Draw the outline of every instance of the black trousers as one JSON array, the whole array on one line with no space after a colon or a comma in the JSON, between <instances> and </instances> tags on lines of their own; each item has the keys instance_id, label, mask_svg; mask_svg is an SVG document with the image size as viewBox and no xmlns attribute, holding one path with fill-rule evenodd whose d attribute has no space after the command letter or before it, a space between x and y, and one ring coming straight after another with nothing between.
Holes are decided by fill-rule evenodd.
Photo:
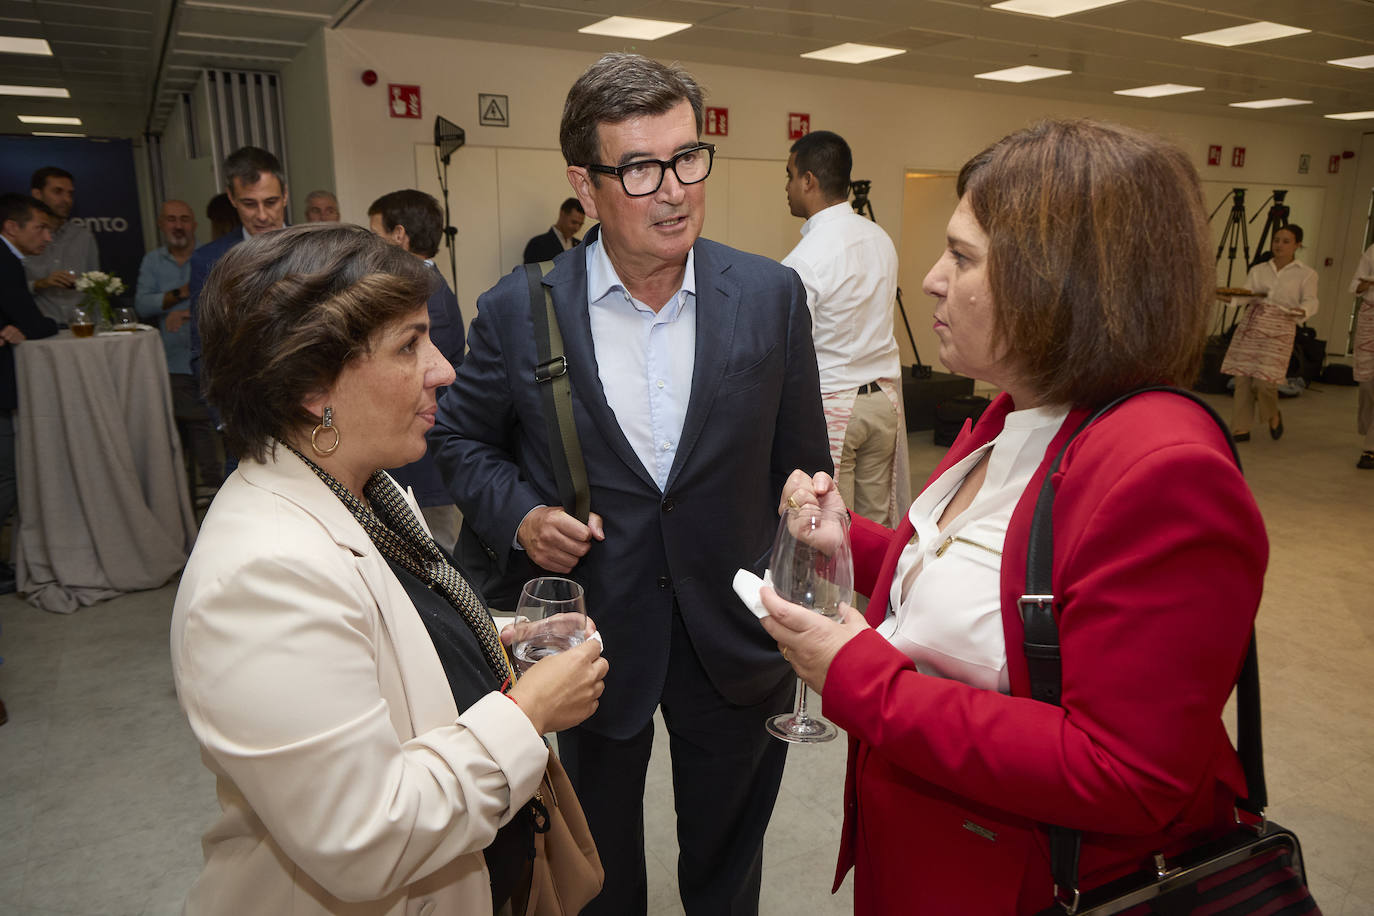
<instances>
[{"instance_id":1,"label":"black trousers","mask_svg":"<svg viewBox=\"0 0 1374 916\"><path fill-rule=\"evenodd\" d=\"M787 745L765 733L766 718L789 709L794 696L795 678L789 677L760 705L743 707L730 704L710 684L675 606L668 672L659 704L669 733L679 853L677 879L686 916L753 916L758 910L764 837L782 779ZM583 911L583 916L643 916L647 909L647 882L644 843L644 790L654 731L652 719L641 732L626 740L609 739L580 728L558 733L559 755L578 794L607 875L602 893Z\"/></svg>"}]
</instances>

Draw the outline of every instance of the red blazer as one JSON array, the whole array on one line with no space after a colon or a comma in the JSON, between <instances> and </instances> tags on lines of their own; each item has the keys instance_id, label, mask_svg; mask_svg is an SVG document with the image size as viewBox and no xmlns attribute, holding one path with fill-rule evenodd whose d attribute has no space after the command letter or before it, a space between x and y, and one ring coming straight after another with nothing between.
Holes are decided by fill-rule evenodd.
<instances>
[{"instance_id":1,"label":"red blazer","mask_svg":"<svg viewBox=\"0 0 1374 916\"><path fill-rule=\"evenodd\" d=\"M1045 823L1083 830L1080 887L1088 888L1142 866L1153 851L1171 852L1230 823L1234 796L1244 793L1244 777L1220 717L1246 651L1261 594L1268 549L1263 521L1219 427L1194 404L1167 392L1139 395L1101 419L1072 442L1055 480L1053 581L1063 654L1063 707L1031 700L1016 601L1024 590L1028 532L1036 497L1050 463L1088 412L1071 412L1012 515L1002 557L1001 590L1011 696L917 673L909 659L872 631L852 640L836 655L823 690L823 713L851 736L836 889L851 866L855 868L855 914L1003 915L1035 912L1053 903ZM852 530L858 590L873 596L866 615L873 626L883 619L898 556L914 532L906 517L896 532L857 517ZM975 427L966 427L930 480L999 433L1012 402L1005 394L993 402Z\"/></svg>"}]
</instances>

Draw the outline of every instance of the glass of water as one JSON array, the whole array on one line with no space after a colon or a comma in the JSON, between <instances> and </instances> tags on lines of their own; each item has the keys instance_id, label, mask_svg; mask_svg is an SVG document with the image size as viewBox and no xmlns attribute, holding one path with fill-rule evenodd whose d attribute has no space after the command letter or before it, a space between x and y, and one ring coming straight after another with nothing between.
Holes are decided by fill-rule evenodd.
<instances>
[{"instance_id":1,"label":"glass of water","mask_svg":"<svg viewBox=\"0 0 1374 916\"><path fill-rule=\"evenodd\" d=\"M580 645L586 638L586 608L583 588L576 582L562 577L541 577L526 582L517 605L512 644L515 668L523 674L540 659Z\"/></svg>"}]
</instances>

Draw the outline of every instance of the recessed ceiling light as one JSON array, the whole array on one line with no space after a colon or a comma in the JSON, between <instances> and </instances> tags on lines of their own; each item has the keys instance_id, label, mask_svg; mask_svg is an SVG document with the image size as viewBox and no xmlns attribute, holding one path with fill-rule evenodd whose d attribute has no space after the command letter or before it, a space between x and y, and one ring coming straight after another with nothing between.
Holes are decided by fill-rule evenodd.
<instances>
[{"instance_id":1,"label":"recessed ceiling light","mask_svg":"<svg viewBox=\"0 0 1374 916\"><path fill-rule=\"evenodd\" d=\"M33 131L31 136L52 137L81 138L88 135L84 133L55 132Z\"/></svg>"},{"instance_id":2,"label":"recessed ceiling light","mask_svg":"<svg viewBox=\"0 0 1374 916\"><path fill-rule=\"evenodd\" d=\"M1155 85L1139 87L1131 89L1114 91L1114 94L1134 97L1153 98L1202 91L1206 88L1168 83Z\"/></svg>"},{"instance_id":3,"label":"recessed ceiling light","mask_svg":"<svg viewBox=\"0 0 1374 916\"><path fill-rule=\"evenodd\" d=\"M1287 26L1266 21L1261 21L1239 26L1182 36L1186 40L1228 47L1292 36L1309 32L1309 29Z\"/></svg>"},{"instance_id":4,"label":"recessed ceiling light","mask_svg":"<svg viewBox=\"0 0 1374 916\"><path fill-rule=\"evenodd\" d=\"M78 117L17 115L18 119L23 123L30 124L44 124L80 126L83 122Z\"/></svg>"},{"instance_id":5,"label":"recessed ceiling light","mask_svg":"<svg viewBox=\"0 0 1374 916\"><path fill-rule=\"evenodd\" d=\"M1340 59L1329 60L1327 63L1339 66L1360 69L1367 69L1374 68L1374 54Z\"/></svg>"},{"instance_id":6,"label":"recessed ceiling light","mask_svg":"<svg viewBox=\"0 0 1374 916\"><path fill-rule=\"evenodd\" d=\"M1288 98L1276 98L1237 103L1229 103L1229 107L1234 107L1252 109L1263 109L1312 104L1311 100L1304 100Z\"/></svg>"},{"instance_id":7,"label":"recessed ceiling light","mask_svg":"<svg viewBox=\"0 0 1374 916\"><path fill-rule=\"evenodd\" d=\"M691 27L691 23L677 22L618 16L612 16L577 30L581 33L645 40L655 40Z\"/></svg>"},{"instance_id":8,"label":"recessed ceiling light","mask_svg":"<svg viewBox=\"0 0 1374 916\"><path fill-rule=\"evenodd\" d=\"M901 49L854 43L844 43L802 54L803 58L834 62L857 64L886 58L906 53L905 49Z\"/></svg>"},{"instance_id":9,"label":"recessed ceiling light","mask_svg":"<svg viewBox=\"0 0 1374 916\"><path fill-rule=\"evenodd\" d=\"M1122 2L1122 0L1006 0L1006 2L994 3L990 8L1052 18L1055 18Z\"/></svg>"},{"instance_id":10,"label":"recessed ceiling light","mask_svg":"<svg viewBox=\"0 0 1374 916\"><path fill-rule=\"evenodd\" d=\"M9 36L0 36L0 53L23 54L47 56L52 56L52 51L46 40L42 39L13 37Z\"/></svg>"},{"instance_id":11,"label":"recessed ceiling light","mask_svg":"<svg viewBox=\"0 0 1374 916\"><path fill-rule=\"evenodd\" d=\"M1071 70L1054 69L1028 65L984 73L975 74L975 78L1016 83L1026 82L1071 74Z\"/></svg>"},{"instance_id":12,"label":"recessed ceiling light","mask_svg":"<svg viewBox=\"0 0 1374 916\"><path fill-rule=\"evenodd\" d=\"M1330 114L1324 115L1325 118L1349 121L1370 119L1374 119L1374 109L1367 111L1360 111Z\"/></svg>"},{"instance_id":13,"label":"recessed ceiling light","mask_svg":"<svg viewBox=\"0 0 1374 916\"><path fill-rule=\"evenodd\" d=\"M14 85L0 85L0 95L13 96L59 98L71 98L68 89L57 87L22 86Z\"/></svg>"}]
</instances>

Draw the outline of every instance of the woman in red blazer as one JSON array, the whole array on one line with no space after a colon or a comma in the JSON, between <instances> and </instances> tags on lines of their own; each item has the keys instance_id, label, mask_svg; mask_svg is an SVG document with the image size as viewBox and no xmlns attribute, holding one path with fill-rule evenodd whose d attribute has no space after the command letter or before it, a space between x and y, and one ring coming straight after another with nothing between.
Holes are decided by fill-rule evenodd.
<instances>
[{"instance_id":1,"label":"woman in red blazer","mask_svg":"<svg viewBox=\"0 0 1374 916\"><path fill-rule=\"evenodd\" d=\"M858 591L872 596L865 616L850 609L839 623L790 605L765 589L766 628L851 740L837 886L853 866L856 914L1025 914L1054 904L1045 823L1081 830L1080 888L1090 888L1226 829L1246 783L1220 717L1247 648L1268 559L1264 526L1222 431L1199 405L1160 391L1133 397L1075 438L1055 476L1053 584L1062 648L1062 707L1031 700L1017 602L1025 589L1027 530L1048 466L1090 411L1143 384L1190 384L1200 363L1214 280L1197 173L1182 150L1144 133L1094 122L1047 122L1011 135L969 161L959 178L960 203L949 223L947 249L925 279L944 365L1004 389L975 426L967 426L895 532L856 516L852 531ZM795 472L783 491L785 501L844 507L828 476Z\"/></svg>"}]
</instances>

